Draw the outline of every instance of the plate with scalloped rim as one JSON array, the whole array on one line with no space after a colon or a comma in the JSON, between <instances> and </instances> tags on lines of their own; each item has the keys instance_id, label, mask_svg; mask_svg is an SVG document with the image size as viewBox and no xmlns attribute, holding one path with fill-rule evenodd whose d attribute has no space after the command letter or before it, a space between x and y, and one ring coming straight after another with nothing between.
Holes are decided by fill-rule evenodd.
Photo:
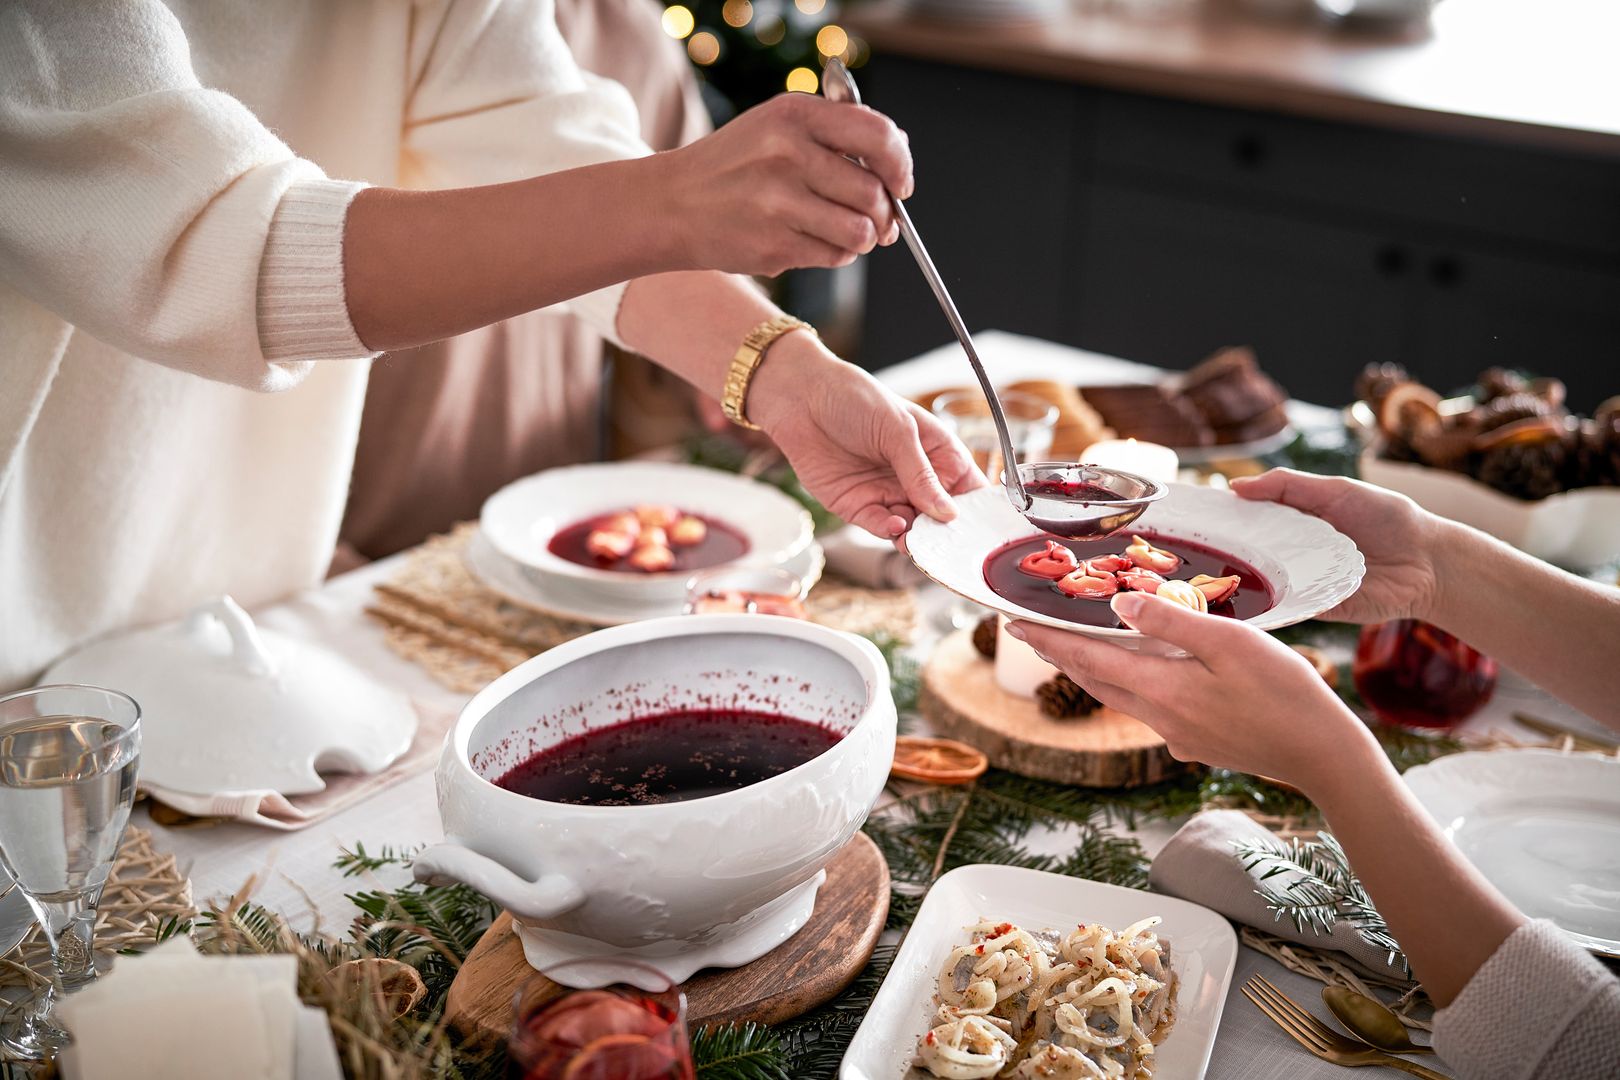
<instances>
[{"instance_id":1,"label":"plate with scalloped rim","mask_svg":"<svg viewBox=\"0 0 1620 1080\"><path fill-rule=\"evenodd\" d=\"M1026 868L981 864L957 868L939 878L930 889L842 1063L839 1080L932 1080L925 1071L911 1067L918 1041L931 1025L940 966L953 947L966 940L965 928L982 919L1005 920L1030 928L1061 928L1084 922L1122 929L1143 918L1156 915L1164 920L1155 930L1171 946L1172 965L1179 977L1175 1026L1156 1051L1155 1080L1199 1080L1205 1074L1237 958L1238 940L1228 920L1214 911L1182 899Z\"/></svg>"},{"instance_id":2,"label":"plate with scalloped rim","mask_svg":"<svg viewBox=\"0 0 1620 1080\"><path fill-rule=\"evenodd\" d=\"M1168 496L1152 504L1138 520L1117 535L1124 545L1133 531L1155 533L1229 554L1257 569L1274 591L1274 605L1246 621L1264 631L1292 625L1321 615L1357 591L1364 574L1364 559L1354 543L1323 520L1279 504L1241 499L1228 490L1172 482ZM1009 544L1044 535L1012 508L1002 487L981 488L957 499L958 516L948 524L920 518L907 536L910 558L927 577L964 598L1008 616L1108 640L1128 649L1158 652L1175 651L1131 629L1088 626L1030 610L992 591L983 571L987 557Z\"/></svg>"},{"instance_id":3,"label":"plate with scalloped rim","mask_svg":"<svg viewBox=\"0 0 1620 1080\"><path fill-rule=\"evenodd\" d=\"M1514 904L1532 918L1549 918L1578 944L1599 955L1620 958L1620 762L1608 756L1535 749L1452 754L1409 770L1402 779L1465 857Z\"/></svg>"}]
</instances>

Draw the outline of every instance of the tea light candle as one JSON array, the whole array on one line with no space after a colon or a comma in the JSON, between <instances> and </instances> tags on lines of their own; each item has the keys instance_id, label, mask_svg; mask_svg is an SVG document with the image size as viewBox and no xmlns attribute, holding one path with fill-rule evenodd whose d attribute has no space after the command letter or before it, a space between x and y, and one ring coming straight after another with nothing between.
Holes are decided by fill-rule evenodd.
<instances>
[{"instance_id":1,"label":"tea light candle","mask_svg":"<svg viewBox=\"0 0 1620 1080\"><path fill-rule=\"evenodd\" d=\"M1160 483L1170 483L1176 479L1179 468L1179 458L1175 451L1168 447L1131 438L1103 440L1093 444L1080 456L1083 463L1129 472Z\"/></svg>"},{"instance_id":2,"label":"tea light candle","mask_svg":"<svg viewBox=\"0 0 1620 1080\"><path fill-rule=\"evenodd\" d=\"M1012 636L1007 632L1007 618L997 615L997 642L994 670L995 681L1000 688L1012 695L1034 699L1037 687L1058 675L1057 669L1043 660L1027 643Z\"/></svg>"}]
</instances>

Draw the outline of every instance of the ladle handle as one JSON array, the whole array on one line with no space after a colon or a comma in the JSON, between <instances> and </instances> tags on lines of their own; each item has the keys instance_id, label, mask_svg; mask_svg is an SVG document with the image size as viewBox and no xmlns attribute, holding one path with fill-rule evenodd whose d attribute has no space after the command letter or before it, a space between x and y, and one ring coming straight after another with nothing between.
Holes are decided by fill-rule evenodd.
<instances>
[{"instance_id":1,"label":"ladle handle","mask_svg":"<svg viewBox=\"0 0 1620 1080\"><path fill-rule=\"evenodd\" d=\"M997 430L1003 458L1003 483L1015 508L1024 513L1031 507L1031 500L1024 488L1018 472L1018 463L1003 410L996 391L984 368L972 342L971 336L946 286L902 202L891 194L890 199L902 236L929 285L952 330L965 352L986 398ZM852 76L839 58L828 59L823 72L823 93L829 101L860 104L860 95Z\"/></svg>"}]
</instances>

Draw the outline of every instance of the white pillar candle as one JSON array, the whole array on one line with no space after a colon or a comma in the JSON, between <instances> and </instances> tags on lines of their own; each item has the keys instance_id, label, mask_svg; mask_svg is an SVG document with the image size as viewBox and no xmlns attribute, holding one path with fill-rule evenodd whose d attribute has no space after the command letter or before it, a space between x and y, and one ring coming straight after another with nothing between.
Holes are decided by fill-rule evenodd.
<instances>
[{"instance_id":1,"label":"white pillar candle","mask_svg":"<svg viewBox=\"0 0 1620 1080\"><path fill-rule=\"evenodd\" d=\"M997 645L994 663L994 675L998 686L1007 693L1026 698L1034 698L1037 687L1058 675L1057 669L1040 658L1027 643L1014 637L1007 632L1007 618L997 615Z\"/></svg>"},{"instance_id":2,"label":"white pillar candle","mask_svg":"<svg viewBox=\"0 0 1620 1080\"><path fill-rule=\"evenodd\" d=\"M1174 449L1154 443L1131 439L1111 439L1097 442L1088 447L1080 457L1084 464L1101 466L1135 474L1162 483L1169 483L1176 480L1179 467L1179 459Z\"/></svg>"}]
</instances>

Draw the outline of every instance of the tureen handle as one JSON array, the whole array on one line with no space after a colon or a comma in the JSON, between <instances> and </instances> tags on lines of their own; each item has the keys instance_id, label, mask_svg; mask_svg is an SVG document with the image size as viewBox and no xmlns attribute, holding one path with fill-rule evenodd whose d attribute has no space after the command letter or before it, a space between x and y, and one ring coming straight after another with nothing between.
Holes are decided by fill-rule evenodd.
<instances>
[{"instance_id":1,"label":"tureen handle","mask_svg":"<svg viewBox=\"0 0 1620 1080\"><path fill-rule=\"evenodd\" d=\"M231 640L231 658L250 674L264 676L275 675L277 666L275 660L266 647L251 617L232 597L226 595L192 610L186 621L186 629L195 638L206 632L210 621L216 620L224 626Z\"/></svg>"},{"instance_id":2,"label":"tureen handle","mask_svg":"<svg viewBox=\"0 0 1620 1080\"><path fill-rule=\"evenodd\" d=\"M552 918L580 905L584 899L584 892L573 880L559 874L543 874L538 881L530 881L516 874L498 862L452 841L448 841L432 846L413 857L413 871L416 881L438 885L453 883L464 884L494 900L519 918L534 921Z\"/></svg>"}]
</instances>

